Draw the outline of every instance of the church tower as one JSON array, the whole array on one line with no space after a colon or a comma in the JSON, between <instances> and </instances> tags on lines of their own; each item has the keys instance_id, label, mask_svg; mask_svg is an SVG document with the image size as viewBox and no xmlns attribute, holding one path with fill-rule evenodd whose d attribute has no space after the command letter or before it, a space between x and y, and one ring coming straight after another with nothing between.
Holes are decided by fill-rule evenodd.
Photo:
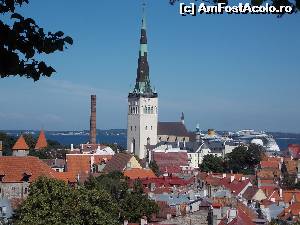
<instances>
[{"instance_id":1,"label":"church tower","mask_svg":"<svg viewBox=\"0 0 300 225\"><path fill-rule=\"evenodd\" d=\"M136 81L135 86L133 91L129 93L128 98L128 115L127 138L127 148L130 153L137 155L140 159L144 159L147 155L146 146L149 145L153 145L157 144L157 135L158 113L158 94L151 88L149 73L147 41L146 26L146 21L144 9L143 10L143 14L141 31L140 44L137 73Z\"/></svg>"}]
</instances>

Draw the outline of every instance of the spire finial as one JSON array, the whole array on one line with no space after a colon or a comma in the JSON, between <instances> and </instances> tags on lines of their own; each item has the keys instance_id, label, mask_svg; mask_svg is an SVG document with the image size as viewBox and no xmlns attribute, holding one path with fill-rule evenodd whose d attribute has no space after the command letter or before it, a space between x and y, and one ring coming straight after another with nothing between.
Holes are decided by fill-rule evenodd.
<instances>
[{"instance_id":1,"label":"spire finial","mask_svg":"<svg viewBox=\"0 0 300 225\"><path fill-rule=\"evenodd\" d=\"M143 1L142 6L142 29L146 29L146 3L147 2Z\"/></svg>"}]
</instances>

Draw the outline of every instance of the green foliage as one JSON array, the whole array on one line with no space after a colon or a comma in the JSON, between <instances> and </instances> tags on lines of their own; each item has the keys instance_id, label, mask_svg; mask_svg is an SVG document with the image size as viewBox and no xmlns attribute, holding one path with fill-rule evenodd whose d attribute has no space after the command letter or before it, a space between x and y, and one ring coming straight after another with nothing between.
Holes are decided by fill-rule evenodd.
<instances>
[{"instance_id":1,"label":"green foliage","mask_svg":"<svg viewBox=\"0 0 300 225\"><path fill-rule=\"evenodd\" d=\"M262 158L263 154L263 150L261 146L253 144L252 144L248 146L240 146L234 149L231 153L227 154L225 161L226 165L226 169L229 173L231 171L235 173L251 174L255 174L255 169L260 162Z\"/></svg>"},{"instance_id":2,"label":"green foliage","mask_svg":"<svg viewBox=\"0 0 300 225\"><path fill-rule=\"evenodd\" d=\"M4 156L8 156L12 155L12 151L11 150L13 146L16 141L16 138L8 135L6 133L0 132L0 141L2 141L3 147L2 145L3 149L3 154Z\"/></svg>"},{"instance_id":3,"label":"green foliage","mask_svg":"<svg viewBox=\"0 0 300 225\"><path fill-rule=\"evenodd\" d=\"M296 176L294 175L289 174L285 163L283 163L282 166L281 170L282 176L283 177L281 181L281 187L285 189L299 189L300 185L300 183L295 183L296 179Z\"/></svg>"},{"instance_id":4,"label":"green foliage","mask_svg":"<svg viewBox=\"0 0 300 225\"><path fill-rule=\"evenodd\" d=\"M218 156L208 155L204 156L202 164L200 166L200 170L207 172L215 172L219 173L224 172L230 172L248 174L255 174L255 169L261 160L263 155L263 151L262 147L254 144L252 144L248 146L240 146L234 149L231 153L227 154L224 160Z\"/></svg>"},{"instance_id":5,"label":"green foliage","mask_svg":"<svg viewBox=\"0 0 300 225\"><path fill-rule=\"evenodd\" d=\"M86 188L91 190L95 189L100 190L106 190L112 197L117 203L119 200L124 198L129 188L125 178L122 173L118 172L113 172L107 175L101 175L97 177L90 177L88 181L84 184Z\"/></svg>"},{"instance_id":6,"label":"green foliage","mask_svg":"<svg viewBox=\"0 0 300 225\"><path fill-rule=\"evenodd\" d=\"M108 193L103 190L89 190L83 187L77 189L71 188L64 182L50 179L44 177L39 179L30 186L30 193L27 199L25 200L17 211L15 224L20 225L25 225L29 224L36 225L49 225L62 224L71 225L75 224L90 225L117 225L118 212L117 207Z\"/></svg>"},{"instance_id":7,"label":"green foliage","mask_svg":"<svg viewBox=\"0 0 300 225\"><path fill-rule=\"evenodd\" d=\"M40 76L45 76L49 77L56 71L51 66L47 66L45 62L38 59L38 54L50 54L58 51L62 51L67 48L67 45L72 45L73 41L71 37L65 36L63 32L59 31L54 33L50 32L45 32L43 28L39 27L32 18L25 18L20 14L15 12L17 6L21 6L29 3L29 0L0 0L0 13L7 15L10 19L9 23L5 23L0 19L0 74L1 78L18 75L33 79L35 81L39 80ZM8 24L12 22L12 26Z\"/></svg>"},{"instance_id":8,"label":"green foliage","mask_svg":"<svg viewBox=\"0 0 300 225\"><path fill-rule=\"evenodd\" d=\"M88 182L85 183L85 187L90 190L101 190L103 189L110 193L114 201L118 205L120 216L120 222L122 222L125 218L131 222L138 222L142 216L147 216L148 218L154 213L158 213L158 208L157 204L153 201L148 199L147 195L144 194L142 185L140 181L138 180L133 183L133 187L129 188L127 181L123 174L119 172L115 172L105 175L101 175L95 178L91 177Z\"/></svg>"},{"instance_id":9,"label":"green foliage","mask_svg":"<svg viewBox=\"0 0 300 225\"><path fill-rule=\"evenodd\" d=\"M201 171L208 172L214 172L219 173L224 172L224 163L222 158L212 155L206 155L203 157L203 161L201 165L200 166Z\"/></svg>"},{"instance_id":10,"label":"green foliage","mask_svg":"<svg viewBox=\"0 0 300 225\"><path fill-rule=\"evenodd\" d=\"M159 167L156 162L155 160L151 161L149 164L149 168L154 172L156 176L160 176L160 171Z\"/></svg>"},{"instance_id":11,"label":"green foliage","mask_svg":"<svg viewBox=\"0 0 300 225\"><path fill-rule=\"evenodd\" d=\"M134 193L128 194L126 195L124 199L121 200L120 205L121 212L120 213L122 220L126 219L130 221L131 222L138 222L142 216L147 216L148 218L154 213L158 213L159 209L157 205L154 201L148 199L147 195L142 195L138 193L132 192Z\"/></svg>"}]
</instances>

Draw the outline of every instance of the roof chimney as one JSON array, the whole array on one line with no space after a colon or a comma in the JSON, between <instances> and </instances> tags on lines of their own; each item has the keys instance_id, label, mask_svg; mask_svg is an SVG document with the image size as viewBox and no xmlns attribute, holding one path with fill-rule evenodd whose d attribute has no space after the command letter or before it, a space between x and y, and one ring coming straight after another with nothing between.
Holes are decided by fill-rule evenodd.
<instances>
[{"instance_id":1,"label":"roof chimney","mask_svg":"<svg viewBox=\"0 0 300 225\"><path fill-rule=\"evenodd\" d=\"M91 108L90 125L90 143L92 144L96 144L96 95L91 95Z\"/></svg>"},{"instance_id":2,"label":"roof chimney","mask_svg":"<svg viewBox=\"0 0 300 225\"><path fill-rule=\"evenodd\" d=\"M231 184L235 179L235 176L233 175L230 176L230 180Z\"/></svg>"}]
</instances>

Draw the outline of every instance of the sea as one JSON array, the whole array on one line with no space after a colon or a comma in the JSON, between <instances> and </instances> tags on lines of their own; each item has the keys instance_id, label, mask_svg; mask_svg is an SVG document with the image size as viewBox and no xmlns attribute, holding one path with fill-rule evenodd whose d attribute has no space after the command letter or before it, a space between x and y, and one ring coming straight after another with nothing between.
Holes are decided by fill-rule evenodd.
<instances>
[{"instance_id":1,"label":"sea","mask_svg":"<svg viewBox=\"0 0 300 225\"><path fill-rule=\"evenodd\" d=\"M86 143L90 140L88 135L47 135L47 139L55 140L61 143L61 144L68 145L72 144L77 145L82 143ZM98 135L97 138L97 142L101 143L110 144L117 144L123 147L124 148L126 148L127 142L126 144L127 139L126 135ZM281 150L286 150L289 144L300 144L300 137L281 137L279 136L277 137L273 136L276 141L278 145Z\"/></svg>"},{"instance_id":2,"label":"sea","mask_svg":"<svg viewBox=\"0 0 300 225\"><path fill-rule=\"evenodd\" d=\"M47 139L57 141L62 144L67 146L72 144L77 145L89 142L89 136L87 131L81 132L82 133L71 134L75 132L63 132L47 131L46 134ZM105 144L116 144L126 149L127 142L126 129L113 129L111 130L98 130L97 135L97 142ZM272 135L281 150L286 150L289 144L300 144L300 134L291 133L275 132L269 132L268 134ZM17 136L21 133L30 133L37 137L39 131L27 131L13 130L15 131L9 130L11 131L3 131L13 136Z\"/></svg>"}]
</instances>

